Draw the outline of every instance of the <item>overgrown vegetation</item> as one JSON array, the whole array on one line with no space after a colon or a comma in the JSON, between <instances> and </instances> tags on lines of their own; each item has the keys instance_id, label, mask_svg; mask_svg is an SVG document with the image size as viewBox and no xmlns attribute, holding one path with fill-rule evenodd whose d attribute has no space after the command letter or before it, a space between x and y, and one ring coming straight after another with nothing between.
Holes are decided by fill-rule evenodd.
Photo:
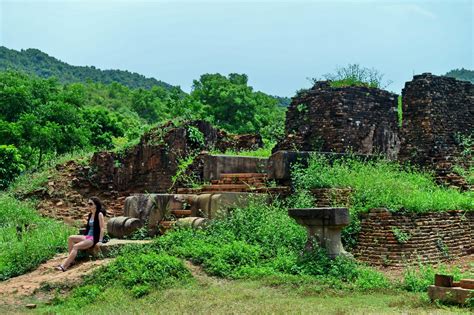
<instances>
[{"instance_id":1,"label":"overgrown vegetation","mask_svg":"<svg viewBox=\"0 0 474 315\"><path fill-rule=\"evenodd\" d=\"M324 251L317 247L313 252L303 252L306 239L306 231L287 216L287 207L295 205L276 202L272 206L255 200L248 207L234 210L230 216L214 222L204 230L195 230L187 228L176 229L157 239L152 244L141 247L130 247L123 250L116 262L93 273L83 285L74 290L70 297L59 301L59 309L70 309L86 307L95 301L107 300L111 292L126 292L137 298L152 294L155 290L189 282L189 273L178 258L190 260L195 264L201 265L208 275L233 279L259 280L262 284L276 288L290 288L294 290L311 290L312 294L319 294L325 292L352 291L351 295L367 291L371 292L392 290L401 295L400 289L416 292L424 292L427 285L432 283L435 272L442 272L444 267L436 268L421 266L416 269L408 269L401 283L390 281L380 273L351 259L340 257L333 260L329 259ZM462 274L459 270L452 270L456 278L473 276L469 273Z\"/></svg>"},{"instance_id":2,"label":"overgrown vegetation","mask_svg":"<svg viewBox=\"0 0 474 315\"><path fill-rule=\"evenodd\" d=\"M294 179L296 186L302 189L337 187L350 187L354 189L352 204L352 210L359 212L364 212L372 208L385 207L392 211L426 212L428 211L463 210L474 211L474 196L472 192L461 193L457 190L446 188L436 185L431 175L408 167L403 167L396 163L380 159L368 161L362 161L355 158L338 159L332 162L322 155L314 155L309 159L308 168L296 167L294 173Z\"/></svg>"},{"instance_id":3,"label":"overgrown vegetation","mask_svg":"<svg viewBox=\"0 0 474 315\"><path fill-rule=\"evenodd\" d=\"M139 248L134 246L122 251L117 261L106 267L99 269L85 281L84 285L74 290L71 296L63 303L80 306L92 302L103 295L107 288L112 290L117 287L129 291L136 297L144 296L156 289L184 281L189 278L189 273L178 258L190 260L195 264L201 265L209 275L233 279L279 279L283 283L303 280L317 283L320 287L341 290L373 290L390 286L388 280L381 274L351 259L340 257L334 260L329 259L325 252L316 246L313 252L302 254L306 239L306 231L287 216L287 205L277 202L271 205L255 200L246 208L235 209L229 217L214 221L206 230L195 230L188 228L180 228L170 232L155 240L152 244Z\"/></svg>"},{"instance_id":4,"label":"overgrown vegetation","mask_svg":"<svg viewBox=\"0 0 474 315\"><path fill-rule=\"evenodd\" d=\"M369 68L363 67L358 64L349 64L344 67L337 67L334 73L330 73L323 75L324 79L329 80L331 87L363 86L373 88L385 88L393 82L389 81L384 84L383 79L384 75L377 70L373 68ZM319 81L318 77L311 80L315 83L315 82Z\"/></svg>"},{"instance_id":5,"label":"overgrown vegetation","mask_svg":"<svg viewBox=\"0 0 474 315\"><path fill-rule=\"evenodd\" d=\"M462 272L459 268L455 267L449 268L445 265L441 264L438 266L423 265L421 263L416 266L410 267L405 270L403 275L402 288L408 291L413 292L426 292L429 285L433 285L435 276L435 274L446 274L453 275L454 281L458 281L462 279L469 279L474 277L474 263L471 263L471 268L466 272Z\"/></svg>"},{"instance_id":6,"label":"overgrown vegetation","mask_svg":"<svg viewBox=\"0 0 474 315\"><path fill-rule=\"evenodd\" d=\"M64 224L53 220L40 217L34 208L33 204L19 201L3 192L0 196L0 280L4 280L14 276L20 275L35 268L41 263L52 257L55 253L63 252L67 249L66 242L67 238L73 231Z\"/></svg>"}]
</instances>

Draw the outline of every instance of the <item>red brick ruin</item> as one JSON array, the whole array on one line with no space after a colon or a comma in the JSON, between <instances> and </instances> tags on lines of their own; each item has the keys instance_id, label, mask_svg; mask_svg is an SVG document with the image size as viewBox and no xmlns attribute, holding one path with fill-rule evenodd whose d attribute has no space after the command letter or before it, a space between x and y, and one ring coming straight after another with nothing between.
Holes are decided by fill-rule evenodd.
<instances>
[{"instance_id":1,"label":"red brick ruin","mask_svg":"<svg viewBox=\"0 0 474 315\"><path fill-rule=\"evenodd\" d=\"M413 78L402 91L403 123L399 126L397 108L397 95L377 88L359 87L344 87L334 88L326 81L317 82L310 90L300 92L292 101L287 113L285 137L274 150L294 150L368 154L382 154L391 159L410 163L436 172L438 181L466 189L471 189L464 180L453 171L453 166L467 168L472 165L473 141L467 141L474 134L474 87L472 83L451 78L424 73Z\"/></svg>"}]
</instances>

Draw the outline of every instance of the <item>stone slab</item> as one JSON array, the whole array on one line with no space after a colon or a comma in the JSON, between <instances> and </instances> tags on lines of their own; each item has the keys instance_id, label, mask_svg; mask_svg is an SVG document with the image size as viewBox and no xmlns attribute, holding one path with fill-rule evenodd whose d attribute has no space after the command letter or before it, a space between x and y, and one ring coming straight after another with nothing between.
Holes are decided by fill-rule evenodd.
<instances>
[{"instance_id":1,"label":"stone slab","mask_svg":"<svg viewBox=\"0 0 474 315\"><path fill-rule=\"evenodd\" d=\"M222 173L265 173L267 169L267 163L268 159L264 158L237 156L215 155L207 155L204 159L203 177L204 181L216 180L220 179Z\"/></svg>"},{"instance_id":2,"label":"stone slab","mask_svg":"<svg viewBox=\"0 0 474 315\"><path fill-rule=\"evenodd\" d=\"M350 222L350 216L348 208L339 208L323 207L321 208L305 208L289 209L288 213L290 217L297 219L307 220L320 223L320 225L334 226L343 225L348 225Z\"/></svg>"},{"instance_id":3,"label":"stone slab","mask_svg":"<svg viewBox=\"0 0 474 315\"><path fill-rule=\"evenodd\" d=\"M431 300L439 300L443 302L446 302L460 304L466 304L468 299L474 297L474 290L466 289L458 287L452 287L450 288L431 285L428 288L428 295Z\"/></svg>"}]
</instances>

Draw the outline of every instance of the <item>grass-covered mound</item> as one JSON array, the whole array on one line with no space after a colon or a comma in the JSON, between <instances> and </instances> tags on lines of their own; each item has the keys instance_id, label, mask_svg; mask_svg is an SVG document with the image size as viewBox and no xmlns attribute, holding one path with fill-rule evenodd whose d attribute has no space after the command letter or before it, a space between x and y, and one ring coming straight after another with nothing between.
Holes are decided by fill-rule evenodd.
<instances>
[{"instance_id":1,"label":"grass-covered mound","mask_svg":"<svg viewBox=\"0 0 474 315\"><path fill-rule=\"evenodd\" d=\"M4 280L14 276L20 275L33 269L59 252L63 252L67 250L67 236L73 233L65 224L49 219L41 217L36 211L33 204L19 201L8 194L4 193L0 195L0 280Z\"/></svg>"},{"instance_id":2,"label":"grass-covered mound","mask_svg":"<svg viewBox=\"0 0 474 315\"><path fill-rule=\"evenodd\" d=\"M474 192L461 192L457 190L443 187L436 184L430 174L421 172L408 167L403 167L396 163L380 159L372 161L361 161L355 158L340 159L330 162L326 157L319 155L313 155L309 160L307 168L297 167L294 172L294 179L296 187L301 190L308 190L316 188L349 187L353 189L353 210L365 212L372 208L385 207L392 211L424 212L454 210L474 211Z\"/></svg>"}]
</instances>

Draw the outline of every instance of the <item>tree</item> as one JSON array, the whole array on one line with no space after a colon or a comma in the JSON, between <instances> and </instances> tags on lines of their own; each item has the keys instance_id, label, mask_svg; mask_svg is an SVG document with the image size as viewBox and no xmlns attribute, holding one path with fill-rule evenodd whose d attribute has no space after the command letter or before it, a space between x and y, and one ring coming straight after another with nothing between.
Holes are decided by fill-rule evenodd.
<instances>
[{"instance_id":1,"label":"tree","mask_svg":"<svg viewBox=\"0 0 474 315\"><path fill-rule=\"evenodd\" d=\"M454 69L446 73L445 76L455 78L459 80L468 81L472 83L474 83L474 71L462 68L460 69Z\"/></svg>"},{"instance_id":2,"label":"tree","mask_svg":"<svg viewBox=\"0 0 474 315\"><path fill-rule=\"evenodd\" d=\"M199 80L194 80L191 97L203 105L203 108L213 123L233 133L261 133L264 138L276 140L282 134L284 126L284 117L285 109L279 106L278 100L273 97L261 92L254 92L252 87L248 86L248 77L244 74L231 73L228 77L218 74L205 74L201 76Z\"/></svg>"},{"instance_id":3,"label":"tree","mask_svg":"<svg viewBox=\"0 0 474 315\"><path fill-rule=\"evenodd\" d=\"M98 148L112 149L113 147L112 137L119 137L124 135L123 128L116 115L109 111L104 108L96 107L94 108L88 108L84 109L82 113L85 127L88 127L91 133L90 141L92 145Z\"/></svg>"},{"instance_id":4,"label":"tree","mask_svg":"<svg viewBox=\"0 0 474 315\"><path fill-rule=\"evenodd\" d=\"M0 145L0 189L5 189L16 176L17 176L25 169L25 165L22 163L22 159L18 149L12 145Z\"/></svg>"}]
</instances>

